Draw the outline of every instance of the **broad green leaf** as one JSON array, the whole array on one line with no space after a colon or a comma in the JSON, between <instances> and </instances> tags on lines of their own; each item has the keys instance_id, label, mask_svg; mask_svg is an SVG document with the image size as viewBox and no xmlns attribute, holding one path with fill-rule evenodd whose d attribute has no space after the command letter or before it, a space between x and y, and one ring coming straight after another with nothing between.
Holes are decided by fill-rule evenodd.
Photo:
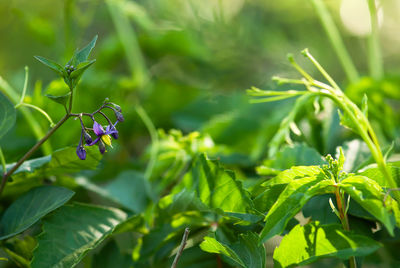
<instances>
[{"instance_id":1,"label":"broad green leaf","mask_svg":"<svg viewBox=\"0 0 400 268\"><path fill-rule=\"evenodd\" d=\"M61 65L56 62L52 60L50 60L40 56L34 56L36 59L54 71L62 77L66 76L66 73L64 69Z\"/></svg>"},{"instance_id":2,"label":"broad green leaf","mask_svg":"<svg viewBox=\"0 0 400 268\"><path fill-rule=\"evenodd\" d=\"M317 166L295 166L290 169L281 172L274 178L268 180L261 184L260 188L264 188L263 192L257 195L253 201L256 208L259 212L265 213L270 210L274 203L275 203L279 196L285 188L287 184L294 180L302 179L303 178L316 176L322 172L321 168Z\"/></svg>"},{"instance_id":3,"label":"broad green leaf","mask_svg":"<svg viewBox=\"0 0 400 268\"><path fill-rule=\"evenodd\" d=\"M146 208L150 200L152 195L150 186L147 180L145 179L143 174L136 171L130 170L132 171L125 171L120 174L108 184L100 187L95 184L91 183L88 179L81 177L76 178L76 182L83 187L96 193L103 197L115 202L130 210L134 212L139 213L143 212Z\"/></svg>"},{"instance_id":4,"label":"broad green leaf","mask_svg":"<svg viewBox=\"0 0 400 268\"><path fill-rule=\"evenodd\" d=\"M324 178L322 174L316 176L306 177L292 181L287 185L285 189L280 195L278 199L269 211L264 220L265 221L265 225L260 235L260 239L264 242L273 236L281 233L285 228L290 219L296 215L306 203L309 200L314 196L329 193L334 191L334 182L331 180L323 180Z\"/></svg>"},{"instance_id":5,"label":"broad green leaf","mask_svg":"<svg viewBox=\"0 0 400 268\"><path fill-rule=\"evenodd\" d=\"M212 161L206 158L205 154L201 154L194 162L191 170L192 171L186 174L182 182L175 190L180 191L185 187L194 191L203 203L210 208L215 209L220 209L226 212L231 212L246 213L252 207L252 203L247 192L242 187L241 182L236 179L234 173L223 168L220 165L217 161Z\"/></svg>"},{"instance_id":6,"label":"broad green leaf","mask_svg":"<svg viewBox=\"0 0 400 268\"><path fill-rule=\"evenodd\" d=\"M381 244L368 237L348 232L343 230L342 226L338 224L322 225L318 222L313 222L304 226L296 225L288 234L284 236L279 246L274 252L274 267L292 267L309 264L321 258L328 257L336 257L342 259L347 259L351 256L363 256L371 254L382 246Z\"/></svg>"},{"instance_id":7,"label":"broad green leaf","mask_svg":"<svg viewBox=\"0 0 400 268\"><path fill-rule=\"evenodd\" d=\"M85 169L95 169L98 165L102 157L97 148L93 147L86 147L87 153L87 157L85 161L80 160L77 156L75 147L67 147L56 151L50 156L46 156L26 161L23 165L20 166L12 176L12 180L7 183L3 194L8 196L26 191L33 187L40 185L45 175L46 176L56 175L64 173L71 173L78 172ZM5 166L9 170L15 163Z\"/></svg>"},{"instance_id":8,"label":"broad green leaf","mask_svg":"<svg viewBox=\"0 0 400 268\"><path fill-rule=\"evenodd\" d=\"M207 211L209 210L207 206L203 204L194 191L186 190L188 189L183 189L182 191L176 194L171 194L164 197L159 201L158 205L163 214L164 213L170 216L179 213L189 211Z\"/></svg>"},{"instance_id":9,"label":"broad green leaf","mask_svg":"<svg viewBox=\"0 0 400 268\"><path fill-rule=\"evenodd\" d=\"M33 189L20 197L5 211L0 223L0 240L8 238L24 231L44 216L50 212L61 206L69 200L75 193L65 188L54 186L42 186Z\"/></svg>"},{"instance_id":10,"label":"broad green leaf","mask_svg":"<svg viewBox=\"0 0 400 268\"><path fill-rule=\"evenodd\" d=\"M380 185L376 182L366 177L357 175L355 176L351 176L345 179L340 182L339 187L344 190L347 194L367 211L377 219L383 223L387 229L389 233L393 235L394 228L396 223L395 218L390 205L391 198L389 195L385 203L383 202L385 194L382 189Z\"/></svg>"},{"instance_id":11,"label":"broad green leaf","mask_svg":"<svg viewBox=\"0 0 400 268\"><path fill-rule=\"evenodd\" d=\"M206 252L222 254L227 257L238 265L245 268L265 268L265 257L266 255L264 245L258 241L259 239L258 235L254 233L248 232L239 235L239 239L235 244L227 245L218 241L212 237L205 237L203 242L200 244L200 248Z\"/></svg>"},{"instance_id":12,"label":"broad green leaf","mask_svg":"<svg viewBox=\"0 0 400 268\"><path fill-rule=\"evenodd\" d=\"M51 82L46 91L46 92L45 96L58 103L63 105L67 105L66 104L71 94L70 90L61 79L59 79Z\"/></svg>"},{"instance_id":13,"label":"broad green leaf","mask_svg":"<svg viewBox=\"0 0 400 268\"><path fill-rule=\"evenodd\" d=\"M14 126L16 118L16 111L13 104L9 101L7 97L3 95L4 94L0 92L0 139Z\"/></svg>"},{"instance_id":14,"label":"broad green leaf","mask_svg":"<svg viewBox=\"0 0 400 268\"><path fill-rule=\"evenodd\" d=\"M127 214L120 210L112 208L95 206L84 204L75 204L73 205L67 205L62 207L49 216L43 219L43 232L37 237L38 245L33 254L34 256L31 264L31 268L54 267L52 268L64 267L68 268L76 266L88 252L96 247L111 234L116 226L127 219Z\"/></svg>"},{"instance_id":15,"label":"broad green leaf","mask_svg":"<svg viewBox=\"0 0 400 268\"><path fill-rule=\"evenodd\" d=\"M69 65L72 65L76 67L81 63L87 61L88 58L90 54L96 43L98 36L96 35L92 40L90 43L80 50L76 52L72 58L69 62Z\"/></svg>"}]
</instances>

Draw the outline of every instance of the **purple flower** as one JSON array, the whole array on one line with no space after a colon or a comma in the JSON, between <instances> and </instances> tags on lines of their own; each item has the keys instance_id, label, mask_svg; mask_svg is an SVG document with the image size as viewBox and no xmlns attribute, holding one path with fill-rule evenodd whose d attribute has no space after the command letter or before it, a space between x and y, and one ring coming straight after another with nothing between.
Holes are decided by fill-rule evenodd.
<instances>
[{"instance_id":1,"label":"purple flower","mask_svg":"<svg viewBox=\"0 0 400 268\"><path fill-rule=\"evenodd\" d=\"M95 140L88 144L86 145L91 146L95 144L98 144L100 152L104 155L105 149L105 144L111 146L111 139L109 135L113 136L114 138L118 138L118 132L115 128L116 123L113 125L108 125L104 131L104 129L100 124L95 121L94 122L93 127L93 131L97 137L96 138Z\"/></svg>"},{"instance_id":2,"label":"purple flower","mask_svg":"<svg viewBox=\"0 0 400 268\"><path fill-rule=\"evenodd\" d=\"M80 144L81 145L78 145L76 152L78 156L81 160L85 160L86 158L86 151L84 147Z\"/></svg>"}]
</instances>

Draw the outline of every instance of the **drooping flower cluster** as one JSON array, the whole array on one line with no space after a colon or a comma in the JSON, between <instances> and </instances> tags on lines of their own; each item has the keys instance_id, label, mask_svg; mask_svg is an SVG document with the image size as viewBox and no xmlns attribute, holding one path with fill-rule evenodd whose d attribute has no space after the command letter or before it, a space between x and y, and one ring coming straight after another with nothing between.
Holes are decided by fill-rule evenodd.
<instances>
[{"instance_id":1,"label":"drooping flower cluster","mask_svg":"<svg viewBox=\"0 0 400 268\"><path fill-rule=\"evenodd\" d=\"M124 118L122 114L120 106L110 102L104 102L102 106L99 109L92 113L84 113L74 115L80 119L82 129L81 134L80 141L77 147L76 152L78 156L81 160L86 160L86 150L84 146L90 146L97 145L101 154L103 154L106 150L106 145L111 146L112 141L111 137L118 140L118 132L116 126L118 122L123 122ZM107 108L111 109L114 113L116 120L114 124L109 118L102 110ZM96 113L102 116L107 120L108 124L105 128L99 123L96 121L95 117ZM86 116L90 117L93 122L93 128L86 128L81 117ZM91 135L90 135L89 131L93 131L95 135L94 141Z\"/></svg>"}]
</instances>

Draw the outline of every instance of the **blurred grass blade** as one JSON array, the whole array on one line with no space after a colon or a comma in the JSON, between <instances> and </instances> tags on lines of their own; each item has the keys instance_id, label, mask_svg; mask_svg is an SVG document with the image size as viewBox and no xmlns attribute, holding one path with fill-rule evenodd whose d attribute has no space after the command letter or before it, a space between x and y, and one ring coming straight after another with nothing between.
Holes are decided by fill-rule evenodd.
<instances>
[{"instance_id":1,"label":"blurred grass blade","mask_svg":"<svg viewBox=\"0 0 400 268\"><path fill-rule=\"evenodd\" d=\"M14 126L16 119L16 110L14 106L6 96L0 92L0 139Z\"/></svg>"}]
</instances>

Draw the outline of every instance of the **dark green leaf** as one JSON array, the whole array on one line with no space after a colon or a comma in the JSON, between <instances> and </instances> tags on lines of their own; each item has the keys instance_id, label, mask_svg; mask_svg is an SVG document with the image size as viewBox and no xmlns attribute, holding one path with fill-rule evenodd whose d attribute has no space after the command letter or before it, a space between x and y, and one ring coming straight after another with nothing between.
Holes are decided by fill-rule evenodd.
<instances>
[{"instance_id":1,"label":"dark green leaf","mask_svg":"<svg viewBox=\"0 0 400 268\"><path fill-rule=\"evenodd\" d=\"M393 235L394 228L396 224L394 214L391 212L392 208L390 204L392 199L389 195L384 205L384 198L385 194L382 189L378 183L366 177L362 176L350 176L340 182L339 186L348 194L360 205L367 211L377 219L383 223L387 229L389 233Z\"/></svg>"},{"instance_id":2,"label":"dark green leaf","mask_svg":"<svg viewBox=\"0 0 400 268\"><path fill-rule=\"evenodd\" d=\"M34 56L36 59L42 63L47 66L58 74L62 77L66 76L66 73L63 67L59 64L52 60L50 60L40 56Z\"/></svg>"},{"instance_id":3,"label":"dark green leaf","mask_svg":"<svg viewBox=\"0 0 400 268\"><path fill-rule=\"evenodd\" d=\"M80 50L76 52L71 60L70 59L69 65L72 65L76 67L81 63L87 61L88 58L90 54L96 43L98 36L96 35L89 44Z\"/></svg>"},{"instance_id":4,"label":"dark green leaf","mask_svg":"<svg viewBox=\"0 0 400 268\"><path fill-rule=\"evenodd\" d=\"M120 174L113 180L108 184L104 186L100 187L92 183L88 180L81 177L77 179L77 183L83 187L119 204L126 208L137 213L143 212L151 199L151 190L147 180L145 179L143 174L133 170L131 171L125 171Z\"/></svg>"},{"instance_id":5,"label":"dark green leaf","mask_svg":"<svg viewBox=\"0 0 400 268\"><path fill-rule=\"evenodd\" d=\"M79 79L86 69L90 67L92 64L96 62L96 60L91 60L93 61L87 61L83 62L78 65L76 70L73 71L70 75L71 78L76 80L80 80Z\"/></svg>"},{"instance_id":6,"label":"dark green leaf","mask_svg":"<svg viewBox=\"0 0 400 268\"><path fill-rule=\"evenodd\" d=\"M265 249L262 243L259 243L259 238L257 234L248 232L250 233L240 234L239 237L239 241L231 245L227 245L218 241L212 237L205 237L203 242L199 245L201 249L207 252L221 254L227 257L238 265L245 268L265 268Z\"/></svg>"},{"instance_id":7,"label":"dark green leaf","mask_svg":"<svg viewBox=\"0 0 400 268\"><path fill-rule=\"evenodd\" d=\"M48 217L43 220L43 232L37 237L38 241L38 245L34 252L34 256L31 265L32 268L52 267L73 267L78 264L83 257L91 250L98 246L101 242L111 234L116 226L127 218L126 214L120 210L112 208L102 207L83 204L65 205Z\"/></svg>"},{"instance_id":8,"label":"dark green leaf","mask_svg":"<svg viewBox=\"0 0 400 268\"><path fill-rule=\"evenodd\" d=\"M322 180L324 179L323 175L316 175L318 176L305 177L301 179L294 180L287 185L285 189L280 195L278 199L269 211L265 218L265 225L260 235L260 239L264 242L273 236L281 233L285 228L290 219L296 215L306 203L309 200L316 195L324 194L332 192L334 190L333 186L334 182L330 180Z\"/></svg>"},{"instance_id":9,"label":"dark green leaf","mask_svg":"<svg viewBox=\"0 0 400 268\"><path fill-rule=\"evenodd\" d=\"M325 257L335 257L343 259L347 259L351 256L363 256L368 255L380 248L382 245L368 237L344 231L341 225L336 224L326 225L322 225L318 222L313 222L303 226L297 225L284 237L279 246L275 251L273 256L276 267L290 267L308 264Z\"/></svg>"},{"instance_id":10,"label":"dark green leaf","mask_svg":"<svg viewBox=\"0 0 400 268\"><path fill-rule=\"evenodd\" d=\"M14 126L16 118L16 111L13 104L9 101L7 97L3 95L4 94L0 92L0 139Z\"/></svg>"},{"instance_id":11,"label":"dark green leaf","mask_svg":"<svg viewBox=\"0 0 400 268\"><path fill-rule=\"evenodd\" d=\"M5 212L0 222L0 239L2 240L17 234L27 229L45 215L64 204L73 196L74 192L71 191L65 188L54 186L41 186L31 190L17 199Z\"/></svg>"}]
</instances>

